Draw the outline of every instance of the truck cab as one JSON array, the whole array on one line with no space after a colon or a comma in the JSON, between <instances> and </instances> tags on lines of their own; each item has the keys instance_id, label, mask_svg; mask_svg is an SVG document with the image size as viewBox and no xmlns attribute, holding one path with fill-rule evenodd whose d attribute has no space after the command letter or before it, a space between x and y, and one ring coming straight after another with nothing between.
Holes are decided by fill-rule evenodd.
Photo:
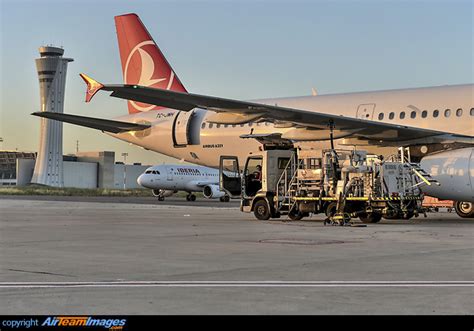
<instances>
[{"instance_id":1,"label":"truck cab","mask_svg":"<svg viewBox=\"0 0 474 331\"><path fill-rule=\"evenodd\" d=\"M246 160L241 172L237 156L221 156L220 161L220 187L232 197L236 198L241 197L241 211L246 212L254 212L257 218L265 221L271 217L278 218L279 214L276 210L275 200L277 184L288 164L295 154L292 149L275 149L273 150L266 150L257 154L249 155Z\"/></svg>"}]
</instances>

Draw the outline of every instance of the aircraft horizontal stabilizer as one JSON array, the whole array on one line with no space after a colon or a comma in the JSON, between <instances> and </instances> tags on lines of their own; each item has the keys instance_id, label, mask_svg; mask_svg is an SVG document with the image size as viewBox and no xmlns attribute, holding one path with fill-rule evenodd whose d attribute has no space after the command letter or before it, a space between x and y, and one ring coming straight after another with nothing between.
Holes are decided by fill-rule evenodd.
<instances>
[{"instance_id":1,"label":"aircraft horizontal stabilizer","mask_svg":"<svg viewBox=\"0 0 474 331\"><path fill-rule=\"evenodd\" d=\"M68 123L91 128L113 133L120 133L132 131L139 131L144 130L150 128L150 125L146 124L141 124L111 120L102 119L75 115L57 113L49 112L35 112L30 115L32 115L55 120Z\"/></svg>"}]
</instances>

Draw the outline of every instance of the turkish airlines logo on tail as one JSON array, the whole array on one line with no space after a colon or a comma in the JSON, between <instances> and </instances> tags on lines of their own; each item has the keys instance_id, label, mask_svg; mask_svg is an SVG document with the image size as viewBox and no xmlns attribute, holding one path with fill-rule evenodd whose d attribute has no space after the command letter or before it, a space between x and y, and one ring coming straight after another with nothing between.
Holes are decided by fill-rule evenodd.
<instances>
[{"instance_id":1,"label":"turkish airlines logo on tail","mask_svg":"<svg viewBox=\"0 0 474 331\"><path fill-rule=\"evenodd\" d=\"M166 63L158 64L157 72L155 75L155 60L149 52L159 52L152 40L146 40L136 45L130 52L125 65L124 74L124 80L125 84L144 86L169 90L173 83L175 74L171 68ZM154 105L149 105L129 100L130 104L138 111L148 111L158 107ZM152 78L157 76L160 78Z\"/></svg>"}]
</instances>

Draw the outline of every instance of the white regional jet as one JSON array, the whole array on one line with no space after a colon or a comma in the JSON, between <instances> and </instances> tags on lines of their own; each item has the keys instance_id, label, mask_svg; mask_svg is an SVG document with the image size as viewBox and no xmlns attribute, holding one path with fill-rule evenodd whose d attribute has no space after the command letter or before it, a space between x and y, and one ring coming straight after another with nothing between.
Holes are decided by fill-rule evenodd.
<instances>
[{"instance_id":1,"label":"white regional jet","mask_svg":"<svg viewBox=\"0 0 474 331\"><path fill-rule=\"evenodd\" d=\"M215 199L219 198L222 202L227 202L231 199L219 187L219 170L201 166L181 165L176 165L168 164L154 166L147 168L146 171L137 178L137 183L142 186L151 189L154 196L158 197L158 201L164 201L165 197L171 196L178 191L187 191L186 201L195 201L196 197L192 192L203 192L204 197L208 199Z\"/></svg>"},{"instance_id":2,"label":"white regional jet","mask_svg":"<svg viewBox=\"0 0 474 331\"><path fill-rule=\"evenodd\" d=\"M112 92L111 96L128 100L129 114L112 120L49 112L35 112L34 115L101 130L114 137L141 147L193 163L217 168L221 155L235 155L242 161L250 154L262 150L262 142L288 143L314 142L328 147L331 130L337 146L359 146L370 152L374 149L410 146L412 156L421 159L421 165L442 185L425 187L425 192L435 197L457 201L456 209L461 216L473 217L474 187L474 88L473 84L325 95L314 95L298 97L242 101L189 93L173 70L136 14L128 14L115 17L116 26L123 73L124 84L114 85L104 85L85 75L81 75L88 85L86 103L100 90Z\"/></svg>"}]
</instances>

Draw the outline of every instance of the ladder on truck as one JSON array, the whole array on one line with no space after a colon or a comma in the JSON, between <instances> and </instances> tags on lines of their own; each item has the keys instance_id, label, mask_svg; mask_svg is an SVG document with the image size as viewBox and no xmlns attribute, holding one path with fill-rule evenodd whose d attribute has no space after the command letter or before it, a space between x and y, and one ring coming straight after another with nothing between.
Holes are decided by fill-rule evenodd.
<instances>
[{"instance_id":1,"label":"ladder on truck","mask_svg":"<svg viewBox=\"0 0 474 331\"><path fill-rule=\"evenodd\" d=\"M296 202L293 198L299 194L299 188L298 169L302 162L298 160L296 153L293 153L290 159L277 182L276 189L276 197L279 211L289 212L293 209Z\"/></svg>"},{"instance_id":2,"label":"ladder on truck","mask_svg":"<svg viewBox=\"0 0 474 331\"><path fill-rule=\"evenodd\" d=\"M415 184L408 188L414 188L423 185L431 186L432 185L440 185L440 183L421 167L419 163L411 162L410 147L399 147L399 155L400 161L404 166L408 167L411 171L416 177Z\"/></svg>"}]
</instances>

